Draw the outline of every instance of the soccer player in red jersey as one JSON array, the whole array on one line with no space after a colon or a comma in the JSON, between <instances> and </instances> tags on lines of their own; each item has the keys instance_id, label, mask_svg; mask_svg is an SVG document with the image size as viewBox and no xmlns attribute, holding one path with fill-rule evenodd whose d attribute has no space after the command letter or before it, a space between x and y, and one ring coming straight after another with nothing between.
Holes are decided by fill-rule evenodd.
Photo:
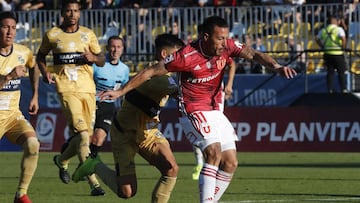
<instances>
[{"instance_id":1,"label":"soccer player in red jersey","mask_svg":"<svg viewBox=\"0 0 360 203\"><path fill-rule=\"evenodd\" d=\"M187 134L187 137L191 143L200 142L200 147L205 156L205 161L199 177L200 202L204 203L213 202L218 202L230 183L238 164L236 145L237 136L230 122L221 110L222 91L221 86L223 80L224 68L229 57L240 57L248 60L252 60L281 75L287 78L292 78L297 74L294 70L288 67L284 67L267 54L257 51L250 47L229 38L229 27L227 23L223 18L216 16L212 16L205 19L202 25L203 32L200 35L199 39L189 44L182 49L170 55L158 63L142 70L135 76L121 89L114 91L106 91L99 95L103 99L113 99L121 96L140 85L151 77L167 74L169 72L177 72L179 75L179 98L181 111L192 125L196 132Z\"/></svg>"}]
</instances>

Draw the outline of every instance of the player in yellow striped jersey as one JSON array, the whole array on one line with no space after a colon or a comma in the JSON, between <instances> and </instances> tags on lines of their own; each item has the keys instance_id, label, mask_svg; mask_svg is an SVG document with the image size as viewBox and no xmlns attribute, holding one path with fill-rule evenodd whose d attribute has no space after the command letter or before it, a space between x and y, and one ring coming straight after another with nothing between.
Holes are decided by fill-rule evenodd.
<instances>
[{"instance_id":1,"label":"player in yellow striped jersey","mask_svg":"<svg viewBox=\"0 0 360 203\"><path fill-rule=\"evenodd\" d=\"M38 102L38 94L39 72L34 59L33 54L30 49L24 46L14 43L16 32L17 19L14 13L8 12L2 12L0 15L0 127L0 139L4 136L11 142L22 146L23 150L23 155L21 163L21 170L19 183L17 191L15 195L14 203L32 203L27 194L27 190L37 167L39 149L40 145L35 132L30 123L25 119L23 113L19 110L21 80L20 78L26 75L28 69L33 92L33 96L30 102L29 109L29 115L35 115L38 111L39 107Z\"/></svg>"},{"instance_id":2,"label":"player in yellow striped jersey","mask_svg":"<svg viewBox=\"0 0 360 203\"><path fill-rule=\"evenodd\" d=\"M94 63L98 66L104 66L105 62L105 58L94 32L88 28L79 25L80 13L81 6L77 0L64 0L62 5L61 14L63 18L62 24L47 31L44 36L36 58L41 72L44 76L44 80L50 84L55 83L62 107L69 126L71 135L70 139L66 142L60 155L54 156L54 163L59 169L59 176L62 181L67 184L71 180L68 170L68 165L69 161L73 156L78 155L81 164L89 154L89 138L93 132L93 126L95 118L95 110L96 106L95 95L95 84L93 78L93 71L92 64ZM105 194L95 176L95 175L88 176L91 189L91 195L96 196ZM46 56L51 51L53 55L54 71L53 73L48 72L46 68Z\"/></svg>"},{"instance_id":3,"label":"player in yellow striped jersey","mask_svg":"<svg viewBox=\"0 0 360 203\"><path fill-rule=\"evenodd\" d=\"M158 128L160 108L165 105L169 95L177 97L178 87L173 77L169 74L150 78L142 85L125 95L125 99L111 126L110 134L113 154L115 162L115 171L103 164L98 157L93 158L89 157L73 174L73 180L76 182L85 175L94 172L111 188L111 190L121 198L127 199L133 197L137 192L137 179L135 167L135 156L137 152L140 155L152 165L153 165L160 171L161 175L153 190L151 203L167 203L177 180L178 166L168 141ZM185 44L182 40L171 34L160 34L155 40L156 60L162 60L167 56L180 49ZM94 167L88 168L89 165Z\"/></svg>"}]
</instances>

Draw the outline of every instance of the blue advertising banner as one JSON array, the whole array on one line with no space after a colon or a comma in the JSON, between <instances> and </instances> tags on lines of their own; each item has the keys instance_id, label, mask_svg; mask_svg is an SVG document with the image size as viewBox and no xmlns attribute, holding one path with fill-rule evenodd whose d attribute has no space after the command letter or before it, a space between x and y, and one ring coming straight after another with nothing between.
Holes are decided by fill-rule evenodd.
<instances>
[{"instance_id":1,"label":"blue advertising banner","mask_svg":"<svg viewBox=\"0 0 360 203\"><path fill-rule=\"evenodd\" d=\"M264 74L236 74L233 89L233 98L227 101L227 106L252 107L287 107L293 103L298 98L306 93L321 93L326 92L326 76L324 73L308 75L301 74L290 80L270 74L262 75ZM48 85L41 81L39 89L39 100L40 110L56 110L56 114L51 113L51 117L45 115L43 121L49 121L49 118L60 116L61 112L61 106L55 89L55 85ZM24 78L21 85L22 95L20 103L20 107L26 117L30 119L27 111L32 92L30 82L28 78ZM8 142L4 136L0 141L0 151L16 151L21 150L21 148ZM175 100L170 100L169 104L165 107L169 109L177 108L177 104ZM64 131L60 130L62 135ZM64 122L63 126L67 126ZM227 80L225 77L225 84Z\"/></svg>"}]
</instances>

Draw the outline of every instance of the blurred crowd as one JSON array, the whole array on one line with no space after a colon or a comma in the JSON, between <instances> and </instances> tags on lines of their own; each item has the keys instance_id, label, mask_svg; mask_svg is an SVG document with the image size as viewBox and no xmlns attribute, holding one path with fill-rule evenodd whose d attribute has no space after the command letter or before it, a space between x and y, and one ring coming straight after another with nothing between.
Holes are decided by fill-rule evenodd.
<instances>
[{"instance_id":1,"label":"blurred crowd","mask_svg":"<svg viewBox=\"0 0 360 203\"><path fill-rule=\"evenodd\" d=\"M263 5L284 5L289 4L293 5L312 4L340 3L353 3L354 0L285 0L79 0L81 3L83 9L106 9L129 8L140 8L163 7L187 7L224 6L240 6ZM55 9L59 9L61 4L61 0L0 0L0 11L25 11L41 9L50 10Z\"/></svg>"}]
</instances>

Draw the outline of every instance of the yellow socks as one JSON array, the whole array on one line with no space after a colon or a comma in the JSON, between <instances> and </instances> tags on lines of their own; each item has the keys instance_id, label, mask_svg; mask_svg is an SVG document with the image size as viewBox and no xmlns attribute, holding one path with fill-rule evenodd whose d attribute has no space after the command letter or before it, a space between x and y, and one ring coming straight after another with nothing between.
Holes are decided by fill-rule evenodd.
<instances>
[{"instance_id":1,"label":"yellow socks","mask_svg":"<svg viewBox=\"0 0 360 203\"><path fill-rule=\"evenodd\" d=\"M172 191L175 185L177 177L162 176L159 180L153 191L152 198L152 203L167 203L170 197Z\"/></svg>"},{"instance_id":2,"label":"yellow socks","mask_svg":"<svg viewBox=\"0 0 360 203\"><path fill-rule=\"evenodd\" d=\"M37 138L35 137L29 137L23 144L23 151L24 149L21 165L21 171L18 188L17 195L21 196L26 193L26 192L34 174L37 167L38 157L40 144Z\"/></svg>"}]
</instances>

